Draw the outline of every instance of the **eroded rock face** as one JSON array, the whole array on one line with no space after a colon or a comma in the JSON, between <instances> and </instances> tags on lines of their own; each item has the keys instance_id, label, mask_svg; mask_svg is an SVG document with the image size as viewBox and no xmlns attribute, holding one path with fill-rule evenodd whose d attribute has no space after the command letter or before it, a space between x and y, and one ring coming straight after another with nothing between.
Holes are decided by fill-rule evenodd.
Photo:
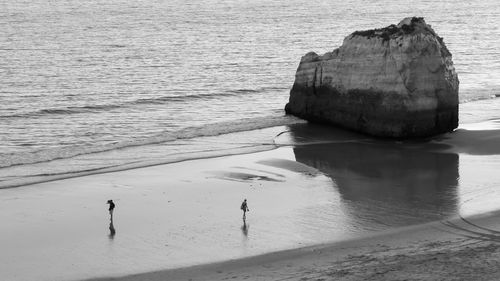
<instances>
[{"instance_id":1,"label":"eroded rock face","mask_svg":"<svg viewBox=\"0 0 500 281\"><path fill-rule=\"evenodd\" d=\"M383 137L405 138L430 136L451 131L458 126L458 90L459 82L453 64L450 53L442 40L422 18L406 18L397 25L392 25L385 28L365 31L357 31L346 37L341 47L321 56L311 52L302 57L296 75L289 101L285 108L286 112L311 121L330 123L372 135Z\"/></svg>"}]
</instances>

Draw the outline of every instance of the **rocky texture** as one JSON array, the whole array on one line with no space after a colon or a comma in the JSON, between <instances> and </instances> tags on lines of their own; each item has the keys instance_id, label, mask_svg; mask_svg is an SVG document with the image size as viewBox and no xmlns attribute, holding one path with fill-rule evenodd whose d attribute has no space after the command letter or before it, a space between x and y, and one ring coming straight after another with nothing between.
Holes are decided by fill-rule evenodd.
<instances>
[{"instance_id":1,"label":"rocky texture","mask_svg":"<svg viewBox=\"0 0 500 281\"><path fill-rule=\"evenodd\" d=\"M321 56L311 52L302 57L296 73L295 81L290 93L289 103L285 107L286 112L311 121L333 124L375 136L401 138L423 137L451 131L458 126L458 88L459 84L450 53L443 41L423 19L414 17L405 19L398 24L379 29L355 32L345 38L342 46Z\"/></svg>"}]
</instances>

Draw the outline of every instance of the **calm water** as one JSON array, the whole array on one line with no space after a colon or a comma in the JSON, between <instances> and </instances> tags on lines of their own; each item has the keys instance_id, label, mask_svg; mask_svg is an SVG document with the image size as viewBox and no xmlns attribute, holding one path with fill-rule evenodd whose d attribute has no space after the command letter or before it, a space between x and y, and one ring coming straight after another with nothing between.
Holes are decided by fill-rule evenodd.
<instances>
[{"instance_id":1,"label":"calm water","mask_svg":"<svg viewBox=\"0 0 500 281\"><path fill-rule=\"evenodd\" d=\"M148 152L154 151L155 162L168 162L197 151L210 151L224 154L219 146L199 140L199 136L214 136L232 132L296 123L295 119L283 116L283 111L300 57L311 50L322 53L338 47L345 36L355 30L386 26L409 16L423 16L444 39L452 54L459 77L462 102L485 98L500 92L500 80L497 74L500 67L500 30L498 26L498 6L496 1L470 1L459 4L455 1L346 1L214 1L121 1L117 0L65 1L0 1L0 175L0 188L41 180L46 176L63 175L80 171L94 172L106 168L133 164L139 166L150 160ZM265 133L248 143L244 135L220 142L261 149L263 144L270 144L274 136Z\"/></svg>"}]
</instances>

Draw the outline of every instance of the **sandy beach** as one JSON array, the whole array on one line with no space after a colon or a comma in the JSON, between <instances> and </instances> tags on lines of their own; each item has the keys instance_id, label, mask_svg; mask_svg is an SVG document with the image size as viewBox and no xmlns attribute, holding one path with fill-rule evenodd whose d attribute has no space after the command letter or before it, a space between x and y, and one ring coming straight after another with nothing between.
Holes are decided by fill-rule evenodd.
<instances>
[{"instance_id":1,"label":"sandy beach","mask_svg":"<svg viewBox=\"0 0 500 281\"><path fill-rule=\"evenodd\" d=\"M282 150L198 160L63 180L16 188L2 190L0 220L9 223L9 227L2 230L0 264L3 280L75 280L101 276L112 276L142 272L163 268L171 268L260 254L314 243L321 234L316 232L314 221L310 222L307 218L329 203L327 184L328 179L314 169L290 160L292 150L288 148ZM244 197L249 199L250 214L244 228L239 207ZM113 199L117 205L111 226L106 203L107 199Z\"/></svg>"},{"instance_id":2,"label":"sandy beach","mask_svg":"<svg viewBox=\"0 0 500 281\"><path fill-rule=\"evenodd\" d=\"M3 280L152 280L401 280L493 280L497 273L495 269L499 226L498 212L500 155L496 144L499 135L498 121L477 124L473 122L451 134L430 141L406 142L376 140L352 133L310 124L290 126L274 140L278 149L261 152L195 160L72 178L1 190L0 219L9 228L2 228L0 264ZM250 211L245 222L238 207L244 198L248 199ZM107 212L107 199L113 199L117 205L112 223ZM484 273L477 279L478 272Z\"/></svg>"},{"instance_id":3,"label":"sandy beach","mask_svg":"<svg viewBox=\"0 0 500 281\"><path fill-rule=\"evenodd\" d=\"M456 131L431 140L408 142L377 140L348 132L309 124L288 125L274 140L277 148L268 151L211 158L201 156L197 160L70 178L0 190L0 219L3 225L0 238L0 276L2 280L331 280L498 280L500 276L500 215L498 206L500 175L499 120L473 117ZM250 210L246 221L242 221L239 205L244 198L248 198ZM112 198L117 204L113 221L109 219L106 202Z\"/></svg>"},{"instance_id":4,"label":"sandy beach","mask_svg":"<svg viewBox=\"0 0 500 281\"><path fill-rule=\"evenodd\" d=\"M314 129L307 126L295 130L295 142L314 140L317 144L294 148L296 160L318 168L322 173L336 178L337 187L341 190L343 185L347 185L351 191L342 195L346 198L350 196L361 201L375 198L388 204L395 203L386 197L396 197L398 203L405 202L404 197L420 192L430 195L421 197L428 204L434 203L442 208L443 217L436 221L366 233L360 237L350 238L344 240L271 253L223 262L114 278L104 278L95 280L308 280L498 280L500 276L499 266L500 262L500 214L496 203L485 198L497 198L495 169L486 168L491 164L498 161L498 122L492 120L488 122L466 124L454 133L429 143L418 143L408 144L396 153L393 145L387 150L376 145L374 150L364 147L350 148L350 141L339 150L331 150L331 144L321 144L321 138L332 140L332 136L316 135ZM394 186L402 185L401 178L415 178L404 174L405 166L412 166L408 171L418 172L423 178L426 188L395 190ZM383 180L381 185L372 180L364 186L360 176L370 170ZM373 163L356 163L355 152L370 156L378 166ZM398 224L397 216L386 215L385 224ZM399 167L390 161L380 161L386 153L403 167ZM376 171L392 171L386 178ZM356 212L357 217L363 217L363 210L350 210ZM335 139L340 143L353 136L348 134L346 139ZM447 192L446 186L451 187L455 193ZM411 163L397 162L404 158ZM483 188L488 181L492 188ZM390 186L391 190L385 190L383 185ZM436 152L445 153L437 157ZM434 152L426 156L429 150ZM431 162L437 166L428 166ZM432 170L438 171L434 176ZM381 162L388 166L380 166ZM355 180L356 184L349 183Z\"/></svg>"},{"instance_id":5,"label":"sandy beach","mask_svg":"<svg viewBox=\"0 0 500 281\"><path fill-rule=\"evenodd\" d=\"M500 225L499 221L500 213L496 212L468 218L458 218L390 231L367 237L328 245L322 245L274 253L245 259L168 271L162 271L117 278L96 279L95 281L114 280L124 281L129 280L221 280L499 280L500 248L498 243L500 239Z\"/></svg>"}]
</instances>

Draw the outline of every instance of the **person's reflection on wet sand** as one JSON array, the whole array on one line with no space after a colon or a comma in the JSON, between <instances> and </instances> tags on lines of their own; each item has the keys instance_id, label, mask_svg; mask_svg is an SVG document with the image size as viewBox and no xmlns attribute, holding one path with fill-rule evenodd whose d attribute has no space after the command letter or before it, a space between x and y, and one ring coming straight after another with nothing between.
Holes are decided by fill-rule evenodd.
<instances>
[{"instance_id":1,"label":"person's reflection on wet sand","mask_svg":"<svg viewBox=\"0 0 500 281\"><path fill-rule=\"evenodd\" d=\"M116 233L116 231L113 224L113 220L111 220L109 226L109 233L108 238L111 240L113 240Z\"/></svg>"},{"instance_id":2,"label":"person's reflection on wet sand","mask_svg":"<svg viewBox=\"0 0 500 281\"><path fill-rule=\"evenodd\" d=\"M247 224L245 219L243 219L243 225L241 226L241 230L244 236L247 237L248 237L249 224Z\"/></svg>"}]
</instances>

